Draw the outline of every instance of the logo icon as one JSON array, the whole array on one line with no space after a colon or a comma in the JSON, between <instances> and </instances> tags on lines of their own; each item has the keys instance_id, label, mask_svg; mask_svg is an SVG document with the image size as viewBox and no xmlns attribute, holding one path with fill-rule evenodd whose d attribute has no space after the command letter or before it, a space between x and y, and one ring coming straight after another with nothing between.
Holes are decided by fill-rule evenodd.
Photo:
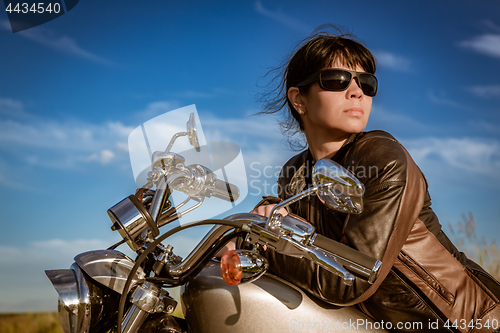
<instances>
[{"instance_id":1,"label":"logo icon","mask_svg":"<svg viewBox=\"0 0 500 333\"><path fill-rule=\"evenodd\" d=\"M172 189L171 199L179 208L190 200L199 207L195 210L184 207L186 212L177 212L179 220L181 224L191 221L211 218L230 210L243 201L248 193L247 179L243 157L239 146L230 142L207 142L194 104L158 116L142 124L131 132L128 139L128 147L130 159L135 181L138 187L143 187L154 179L159 178L155 174L166 176ZM183 218L185 213L189 212L188 219ZM205 203L201 205L201 197Z\"/></svg>"}]
</instances>

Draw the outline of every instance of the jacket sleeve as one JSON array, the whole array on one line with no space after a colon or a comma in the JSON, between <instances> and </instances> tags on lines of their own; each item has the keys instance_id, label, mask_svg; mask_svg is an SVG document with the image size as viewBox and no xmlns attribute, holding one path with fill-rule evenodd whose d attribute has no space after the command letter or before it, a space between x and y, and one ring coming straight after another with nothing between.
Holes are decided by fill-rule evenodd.
<instances>
[{"instance_id":1,"label":"jacket sleeve","mask_svg":"<svg viewBox=\"0 0 500 333\"><path fill-rule=\"evenodd\" d=\"M325 270L306 259L299 259L285 256L268 249L266 255L270 262L270 269L284 278L325 301L338 305L352 305L363 301L373 294L389 272L422 208L426 189L420 171L404 148L394 138L376 137L359 143L343 160L343 164L351 166L359 180L365 184L364 207L363 213L356 215L349 215L344 225L342 241L360 251L382 261L379 276L372 285L357 277L352 287L345 285L339 277Z\"/></svg>"}]
</instances>

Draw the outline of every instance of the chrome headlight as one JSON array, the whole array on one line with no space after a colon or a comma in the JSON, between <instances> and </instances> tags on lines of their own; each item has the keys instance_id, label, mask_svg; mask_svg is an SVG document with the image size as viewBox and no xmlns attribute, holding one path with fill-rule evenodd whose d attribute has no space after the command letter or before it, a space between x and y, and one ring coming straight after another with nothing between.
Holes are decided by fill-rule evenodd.
<instances>
[{"instance_id":1,"label":"chrome headlight","mask_svg":"<svg viewBox=\"0 0 500 333\"><path fill-rule=\"evenodd\" d=\"M114 322L118 303L119 295L103 286L99 286L95 283L74 263L70 269L54 270L49 270L45 271L59 295L58 306L59 319L62 327L65 333L87 333L90 329L94 332L105 332L110 329Z\"/></svg>"}]
</instances>

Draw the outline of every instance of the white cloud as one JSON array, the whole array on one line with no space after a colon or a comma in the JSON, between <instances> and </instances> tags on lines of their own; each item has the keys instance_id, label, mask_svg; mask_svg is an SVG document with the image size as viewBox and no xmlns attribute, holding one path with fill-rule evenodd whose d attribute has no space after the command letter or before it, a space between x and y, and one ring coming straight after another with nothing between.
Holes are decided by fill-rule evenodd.
<instances>
[{"instance_id":1,"label":"white cloud","mask_svg":"<svg viewBox=\"0 0 500 333\"><path fill-rule=\"evenodd\" d=\"M411 60L405 57L388 52L384 51L374 51L375 58L380 66L400 71L407 71L411 70Z\"/></svg>"},{"instance_id":2,"label":"white cloud","mask_svg":"<svg viewBox=\"0 0 500 333\"><path fill-rule=\"evenodd\" d=\"M469 122L469 123L471 127L480 131L484 133L488 133L491 135L497 136L498 134L498 129L500 128L500 124L490 121L488 121L480 119L474 119Z\"/></svg>"},{"instance_id":3,"label":"white cloud","mask_svg":"<svg viewBox=\"0 0 500 333\"><path fill-rule=\"evenodd\" d=\"M114 159L115 155L112 151L105 149L98 154L94 154L90 155L87 159L89 161L96 161L102 164L107 164L111 162Z\"/></svg>"},{"instance_id":4,"label":"white cloud","mask_svg":"<svg viewBox=\"0 0 500 333\"><path fill-rule=\"evenodd\" d=\"M138 124L145 122L155 117L165 113L182 107L179 102L175 101L155 101L157 102L152 102L147 105L143 110L141 110L133 115L133 120Z\"/></svg>"},{"instance_id":5,"label":"white cloud","mask_svg":"<svg viewBox=\"0 0 500 333\"><path fill-rule=\"evenodd\" d=\"M212 115L207 115L201 119L203 127L207 137L211 141L226 141L236 139L240 143L250 143L257 139L262 141L271 140L280 140L282 135L278 126L271 117L261 116L255 116L240 118L230 118L226 117L222 118ZM248 138L252 138L249 142Z\"/></svg>"},{"instance_id":6,"label":"white cloud","mask_svg":"<svg viewBox=\"0 0 500 333\"><path fill-rule=\"evenodd\" d=\"M232 91L224 88L213 88L207 91L197 91L189 90L171 93L171 95L175 97L175 98L186 99L194 99L192 98L199 99L201 98L206 99L215 98L220 96L223 95L233 95L236 93Z\"/></svg>"},{"instance_id":7,"label":"white cloud","mask_svg":"<svg viewBox=\"0 0 500 333\"><path fill-rule=\"evenodd\" d=\"M418 164L424 164L436 162L443 168L452 168L458 170L466 171L470 176L487 176L495 179L499 178L498 170L500 169L500 142L492 139L466 138L438 138L431 137L415 140L403 140L404 144Z\"/></svg>"},{"instance_id":8,"label":"white cloud","mask_svg":"<svg viewBox=\"0 0 500 333\"><path fill-rule=\"evenodd\" d=\"M469 48L479 53L498 58L500 58L500 34L484 34L486 35L477 36L469 40L463 41L459 43L459 46L466 47L464 48Z\"/></svg>"},{"instance_id":9,"label":"white cloud","mask_svg":"<svg viewBox=\"0 0 500 333\"><path fill-rule=\"evenodd\" d=\"M113 243L109 240L93 239L78 239L72 240L50 239L52 240L37 241L15 246L0 246L0 252L4 255L0 256L0 278L1 282L0 287L0 312L52 311L57 311L57 293L43 271L53 269L67 269L72 265L74 256L80 253L93 250L105 249Z\"/></svg>"},{"instance_id":10,"label":"white cloud","mask_svg":"<svg viewBox=\"0 0 500 333\"><path fill-rule=\"evenodd\" d=\"M374 105L370 114L370 119L368 124L371 129L378 129L382 128L386 129L395 128L406 128L411 129L416 132L427 132L440 130L428 122L422 122L402 112L396 112L390 111L382 107Z\"/></svg>"},{"instance_id":11,"label":"white cloud","mask_svg":"<svg viewBox=\"0 0 500 333\"><path fill-rule=\"evenodd\" d=\"M493 22L489 20L484 20L486 21L483 21L484 26L485 26L491 30L495 31L496 32L500 33L500 27Z\"/></svg>"},{"instance_id":12,"label":"white cloud","mask_svg":"<svg viewBox=\"0 0 500 333\"><path fill-rule=\"evenodd\" d=\"M46 120L40 123L23 123L11 120L0 121L0 142L3 146L14 145L28 146L51 149L70 149L85 150L90 149L91 145L95 143L94 133L99 127L91 124L72 124L61 122L57 122L50 120Z\"/></svg>"},{"instance_id":13,"label":"white cloud","mask_svg":"<svg viewBox=\"0 0 500 333\"><path fill-rule=\"evenodd\" d=\"M212 115L208 117L205 116L201 119L207 140L211 142L217 141L232 142L238 144L241 148L245 166L249 194L254 196L271 195L276 195L276 186L277 176L282 166L289 158L298 152L291 151L283 141L283 136L278 125L273 117L265 116L256 116L240 118L220 118ZM259 200L254 200L254 204ZM239 114L245 114L243 111Z\"/></svg>"},{"instance_id":14,"label":"white cloud","mask_svg":"<svg viewBox=\"0 0 500 333\"><path fill-rule=\"evenodd\" d=\"M281 10L277 11L272 11L264 7L261 1L257 0L255 3L255 10L259 13L289 28L293 29L297 31L304 32L308 33L313 30L312 28L300 20L284 13Z\"/></svg>"},{"instance_id":15,"label":"white cloud","mask_svg":"<svg viewBox=\"0 0 500 333\"><path fill-rule=\"evenodd\" d=\"M24 111L24 108L21 102L10 98L1 98L0 96L0 115L4 116L17 117L25 117L29 115Z\"/></svg>"},{"instance_id":16,"label":"white cloud","mask_svg":"<svg viewBox=\"0 0 500 333\"><path fill-rule=\"evenodd\" d=\"M95 54L84 49L73 39L66 36L60 35L54 31L49 30L45 27L36 27L16 33L19 35L49 48L65 53L106 65L115 65L115 64ZM0 26L7 30L11 30L9 22L5 20L0 21Z\"/></svg>"},{"instance_id":17,"label":"white cloud","mask_svg":"<svg viewBox=\"0 0 500 333\"><path fill-rule=\"evenodd\" d=\"M467 110L467 107L466 107L458 102L459 101L453 99L449 97L444 93L443 92L439 93L437 93L433 91L429 91L428 96L429 100L438 105L450 106L451 107L459 109Z\"/></svg>"},{"instance_id":18,"label":"white cloud","mask_svg":"<svg viewBox=\"0 0 500 333\"><path fill-rule=\"evenodd\" d=\"M22 110L24 118L12 117L7 117L0 118L0 149L12 152L25 161L31 164L52 168L73 168L82 162L96 161L105 164L118 157L125 157L127 152L125 148L128 135L132 129L120 122L109 122L98 124L75 120L56 120L34 116L25 112L22 103L18 101L4 98L0 100L0 114L5 114L12 110Z\"/></svg>"},{"instance_id":19,"label":"white cloud","mask_svg":"<svg viewBox=\"0 0 500 333\"><path fill-rule=\"evenodd\" d=\"M93 239L78 239L72 240L50 239L42 241L34 241L26 244L15 246L0 246L0 251L4 254L0 258L0 262L4 275L14 275L19 274L18 271L37 269L48 269L69 268L73 261L75 255L92 250L105 249L113 244L111 240Z\"/></svg>"},{"instance_id":20,"label":"white cloud","mask_svg":"<svg viewBox=\"0 0 500 333\"><path fill-rule=\"evenodd\" d=\"M469 91L475 95L482 98L500 98L500 85L489 85L485 86L474 86L469 88Z\"/></svg>"},{"instance_id":21,"label":"white cloud","mask_svg":"<svg viewBox=\"0 0 500 333\"><path fill-rule=\"evenodd\" d=\"M76 255L89 251L106 249L120 238L116 232L117 239L75 239L71 240L53 239L38 241L12 246L0 245L0 268L0 296L0 313L10 313L32 311L57 311L57 293L43 271L55 269L68 269L72 264ZM171 237L163 243L173 245L175 254L185 258L202 238L211 227L203 226L184 231ZM136 254L125 245L121 245L117 250L125 254L131 258L135 258Z\"/></svg>"},{"instance_id":22,"label":"white cloud","mask_svg":"<svg viewBox=\"0 0 500 333\"><path fill-rule=\"evenodd\" d=\"M15 189L27 191L32 191L34 190L29 184L25 184L20 180L24 178L23 177L22 173L17 172L13 172L7 163L2 159L0 159L0 185Z\"/></svg>"}]
</instances>

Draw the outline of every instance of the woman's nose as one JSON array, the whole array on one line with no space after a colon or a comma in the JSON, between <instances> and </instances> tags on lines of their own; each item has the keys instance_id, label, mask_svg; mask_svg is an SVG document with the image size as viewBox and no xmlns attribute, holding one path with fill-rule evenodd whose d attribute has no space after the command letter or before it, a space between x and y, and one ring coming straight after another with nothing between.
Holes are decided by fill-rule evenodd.
<instances>
[{"instance_id":1,"label":"woman's nose","mask_svg":"<svg viewBox=\"0 0 500 333\"><path fill-rule=\"evenodd\" d=\"M358 78L353 78L346 92L348 98L360 98L364 96L364 94L361 88L360 89Z\"/></svg>"}]
</instances>

